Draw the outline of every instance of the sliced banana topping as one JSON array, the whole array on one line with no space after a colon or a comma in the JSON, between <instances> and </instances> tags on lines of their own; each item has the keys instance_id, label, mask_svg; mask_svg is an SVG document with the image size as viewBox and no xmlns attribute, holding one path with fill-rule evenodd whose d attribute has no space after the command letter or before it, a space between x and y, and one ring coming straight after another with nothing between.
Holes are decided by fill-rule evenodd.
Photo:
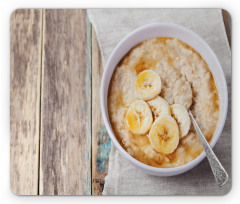
<instances>
[{"instance_id":1,"label":"sliced banana topping","mask_svg":"<svg viewBox=\"0 0 240 204\"><path fill-rule=\"evenodd\" d=\"M173 152L177 147L179 142L179 129L177 123L174 118L168 115L160 115L155 121L152 125L152 126L149 133L149 139L152 147L158 152L165 154L169 154Z\"/></svg>"},{"instance_id":2,"label":"sliced banana topping","mask_svg":"<svg viewBox=\"0 0 240 204\"><path fill-rule=\"evenodd\" d=\"M155 97L160 94L161 90L161 79L159 75L155 72L151 70L147 70L143 71L138 75L136 83L136 90L138 94L139 97L143 100L149 100Z\"/></svg>"},{"instance_id":3,"label":"sliced banana topping","mask_svg":"<svg viewBox=\"0 0 240 204\"><path fill-rule=\"evenodd\" d=\"M151 109L153 113L155 121L160 115L171 115L170 107L169 107L168 103L165 99L160 96L158 96L154 98L149 101L147 101L147 102Z\"/></svg>"},{"instance_id":4,"label":"sliced banana topping","mask_svg":"<svg viewBox=\"0 0 240 204\"><path fill-rule=\"evenodd\" d=\"M141 100L135 100L130 106L126 114L126 123L130 131L135 134L146 134L149 130L152 124L153 120L152 113L149 106L145 101Z\"/></svg>"},{"instance_id":5,"label":"sliced banana topping","mask_svg":"<svg viewBox=\"0 0 240 204\"><path fill-rule=\"evenodd\" d=\"M180 139L186 136L188 133L189 132L191 123L190 118L188 112L184 106L179 104L174 104L170 106L172 116L174 117L177 122L179 126L180 132Z\"/></svg>"}]
</instances>

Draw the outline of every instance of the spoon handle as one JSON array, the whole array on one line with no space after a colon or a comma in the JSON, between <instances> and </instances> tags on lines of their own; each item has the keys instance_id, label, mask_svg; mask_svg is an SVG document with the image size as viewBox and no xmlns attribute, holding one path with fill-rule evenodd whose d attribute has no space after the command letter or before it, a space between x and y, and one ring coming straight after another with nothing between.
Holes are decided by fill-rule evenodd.
<instances>
[{"instance_id":1,"label":"spoon handle","mask_svg":"<svg viewBox=\"0 0 240 204\"><path fill-rule=\"evenodd\" d=\"M204 148L213 173L216 181L219 187L222 187L228 180L228 175L226 171L218 159L209 145L200 129L193 116L190 110L189 113L189 114L191 118L192 122L199 137Z\"/></svg>"}]
</instances>

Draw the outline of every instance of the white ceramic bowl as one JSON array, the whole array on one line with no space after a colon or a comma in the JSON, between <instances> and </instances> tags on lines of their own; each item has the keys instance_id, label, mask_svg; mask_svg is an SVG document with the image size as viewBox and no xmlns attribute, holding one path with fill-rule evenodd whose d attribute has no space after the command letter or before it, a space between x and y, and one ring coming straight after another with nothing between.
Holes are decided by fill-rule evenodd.
<instances>
[{"instance_id":1,"label":"white ceramic bowl","mask_svg":"<svg viewBox=\"0 0 240 204\"><path fill-rule=\"evenodd\" d=\"M135 159L126 152L118 142L112 130L111 125L109 120L107 102L108 90L111 77L115 68L124 55L132 48L136 45L145 40L152 37L172 37L177 38L194 48L201 55L208 65L212 73L217 87L220 100L220 109L219 120L214 134L210 143L210 147L214 147L220 136L225 123L227 113L228 101L228 97L226 80L220 64L215 54L207 43L198 35L192 31L182 26L170 23L154 23L139 28L135 30L129 34L116 46L107 62L102 78L100 98L102 114L105 126L110 137L115 146L122 155L134 165L141 169L147 173L152 175L161 176L171 176L183 173L191 169L200 163L206 156L205 152L201 153L197 158L190 162L184 165L178 167L172 168L158 168L146 165L142 163Z\"/></svg>"}]
</instances>

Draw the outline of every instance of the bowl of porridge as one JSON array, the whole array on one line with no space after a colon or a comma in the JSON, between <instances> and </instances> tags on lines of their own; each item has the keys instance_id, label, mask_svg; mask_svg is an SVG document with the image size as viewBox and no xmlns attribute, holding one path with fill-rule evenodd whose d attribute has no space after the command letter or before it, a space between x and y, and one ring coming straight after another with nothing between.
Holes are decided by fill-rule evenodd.
<instances>
[{"instance_id":1,"label":"bowl of porridge","mask_svg":"<svg viewBox=\"0 0 240 204\"><path fill-rule=\"evenodd\" d=\"M215 54L206 42L194 32L182 26L170 23L154 23L142 27L130 33L114 49L107 63L103 74L100 97L102 114L107 131L113 143L120 153L130 162L147 173L158 176L171 176L183 173L191 169L201 162L206 156L203 148L189 117L188 110L191 111L209 144L213 148L220 136L226 120L228 98L226 80L220 64Z\"/></svg>"}]
</instances>

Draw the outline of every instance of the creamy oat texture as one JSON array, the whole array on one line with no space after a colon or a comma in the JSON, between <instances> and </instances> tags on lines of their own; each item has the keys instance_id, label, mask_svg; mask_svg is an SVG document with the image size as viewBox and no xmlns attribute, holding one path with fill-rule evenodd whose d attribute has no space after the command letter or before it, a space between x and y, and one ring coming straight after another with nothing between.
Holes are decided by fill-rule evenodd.
<instances>
[{"instance_id":1,"label":"creamy oat texture","mask_svg":"<svg viewBox=\"0 0 240 204\"><path fill-rule=\"evenodd\" d=\"M141 162L154 167L169 168L180 166L185 164L196 158L203 150L201 143L192 125L187 136L180 140L177 148L173 153L166 155L156 152L150 144L148 134L142 135L134 135L129 131L125 122L125 116L130 104L138 98L135 87L137 76L141 71L149 69L155 71L161 77L162 85L160 96L166 99L169 105L176 103L181 104L188 109L190 108L200 128L208 141L210 141L217 125L219 113L219 100L217 91L214 80L208 66L198 53L194 49L175 38L151 38L142 42L131 50L122 60L116 68L113 74L109 88L108 99L108 110L112 128L119 142L130 155Z\"/></svg>"}]
</instances>

